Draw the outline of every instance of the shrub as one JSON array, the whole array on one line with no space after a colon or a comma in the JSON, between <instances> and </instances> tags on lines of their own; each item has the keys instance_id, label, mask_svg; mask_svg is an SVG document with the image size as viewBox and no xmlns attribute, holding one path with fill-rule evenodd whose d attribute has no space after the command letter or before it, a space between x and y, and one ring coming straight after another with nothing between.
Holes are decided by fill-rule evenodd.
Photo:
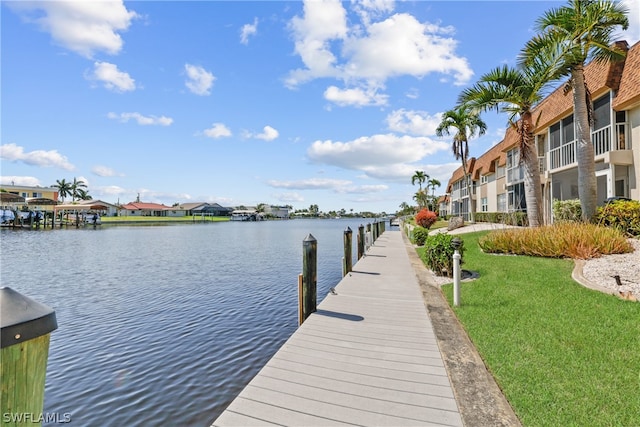
<instances>
[{"instance_id":1,"label":"shrub","mask_svg":"<svg viewBox=\"0 0 640 427\"><path fill-rule=\"evenodd\" d=\"M517 226L528 226L528 220L526 212L478 212L474 215L477 222L485 222L494 223Z\"/></svg>"},{"instance_id":2,"label":"shrub","mask_svg":"<svg viewBox=\"0 0 640 427\"><path fill-rule=\"evenodd\" d=\"M481 238L479 244L483 251L493 253L500 253L558 258L590 259L606 254L615 254L632 252L633 248L622 233L615 228L601 227L594 224L586 223L561 222L553 225L535 228L515 229L509 229L492 232Z\"/></svg>"},{"instance_id":3,"label":"shrub","mask_svg":"<svg viewBox=\"0 0 640 427\"><path fill-rule=\"evenodd\" d=\"M416 224L427 229L428 229L435 223L437 219L437 215L433 212L425 208L418 212L415 217Z\"/></svg>"},{"instance_id":4,"label":"shrub","mask_svg":"<svg viewBox=\"0 0 640 427\"><path fill-rule=\"evenodd\" d=\"M438 276L445 276L452 277L453 273L453 260L454 250L451 244L453 237L452 235L441 233L433 235L429 235L424 245L425 250L422 255L422 259L425 264L430 269ZM462 244L459 249L461 256L460 264L463 264L464 244Z\"/></svg>"},{"instance_id":5,"label":"shrub","mask_svg":"<svg viewBox=\"0 0 640 427\"><path fill-rule=\"evenodd\" d=\"M412 235L413 239L413 243L419 246L423 246L428 236L429 230L423 227L418 226L413 229Z\"/></svg>"},{"instance_id":6,"label":"shrub","mask_svg":"<svg viewBox=\"0 0 640 427\"><path fill-rule=\"evenodd\" d=\"M640 202L635 200L626 201L620 200L609 203L602 207L598 208L595 218L595 221L599 224L616 228L625 233L635 236L640 235Z\"/></svg>"},{"instance_id":7,"label":"shrub","mask_svg":"<svg viewBox=\"0 0 640 427\"><path fill-rule=\"evenodd\" d=\"M580 202L578 199L572 199L568 200L554 200L553 205L553 209L554 219L557 221L569 221L578 222L582 221L582 214Z\"/></svg>"}]
</instances>

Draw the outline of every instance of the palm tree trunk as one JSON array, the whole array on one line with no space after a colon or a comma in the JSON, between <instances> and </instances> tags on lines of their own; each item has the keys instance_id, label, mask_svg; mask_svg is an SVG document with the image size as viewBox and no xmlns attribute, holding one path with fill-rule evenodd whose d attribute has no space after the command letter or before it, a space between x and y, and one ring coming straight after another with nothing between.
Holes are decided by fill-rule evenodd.
<instances>
[{"instance_id":1,"label":"palm tree trunk","mask_svg":"<svg viewBox=\"0 0 640 427\"><path fill-rule=\"evenodd\" d=\"M475 216L473 200L471 190L471 186L468 177L466 166L466 159L464 155L462 158L463 174L463 178L466 184L469 200L469 222L473 225L475 222Z\"/></svg>"},{"instance_id":2,"label":"palm tree trunk","mask_svg":"<svg viewBox=\"0 0 640 427\"><path fill-rule=\"evenodd\" d=\"M595 174L595 168L594 149L591 140L590 127L587 109L586 93L584 79L584 70L582 66L576 66L572 73L575 118L578 171L578 193L582 210L582 219L585 221L591 221L595 215L597 202L597 182Z\"/></svg>"},{"instance_id":3,"label":"palm tree trunk","mask_svg":"<svg viewBox=\"0 0 640 427\"><path fill-rule=\"evenodd\" d=\"M527 216L530 227L539 227L543 222L541 213L542 201L542 196L538 157L533 153L529 153L524 159L523 167L524 177L524 183L525 197L527 208Z\"/></svg>"},{"instance_id":4,"label":"palm tree trunk","mask_svg":"<svg viewBox=\"0 0 640 427\"><path fill-rule=\"evenodd\" d=\"M523 141L520 147L520 157L523 163L524 183L525 197L527 209L527 216L530 227L537 227L543 224L542 207L542 191L541 186L539 164L537 156L537 152L534 148L534 136L531 130L533 127L531 113L527 113L522 116L523 125L522 129L523 135L522 134Z\"/></svg>"}]
</instances>

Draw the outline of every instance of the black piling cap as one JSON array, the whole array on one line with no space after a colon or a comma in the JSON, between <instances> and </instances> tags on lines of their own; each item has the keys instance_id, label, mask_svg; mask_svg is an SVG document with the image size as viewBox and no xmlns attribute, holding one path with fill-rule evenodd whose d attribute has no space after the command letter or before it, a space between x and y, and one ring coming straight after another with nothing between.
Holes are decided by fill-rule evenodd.
<instances>
[{"instance_id":1,"label":"black piling cap","mask_svg":"<svg viewBox=\"0 0 640 427\"><path fill-rule=\"evenodd\" d=\"M344 233L349 234L353 233L352 232L352 230L348 225L347 227L344 231Z\"/></svg>"},{"instance_id":2,"label":"black piling cap","mask_svg":"<svg viewBox=\"0 0 640 427\"><path fill-rule=\"evenodd\" d=\"M311 234L309 234L303 241L303 243L308 243L317 242L316 238Z\"/></svg>"},{"instance_id":3,"label":"black piling cap","mask_svg":"<svg viewBox=\"0 0 640 427\"><path fill-rule=\"evenodd\" d=\"M36 338L49 333L57 328L57 322L54 310L47 306L21 294L18 292L8 287L0 287L0 326L1 330L0 343L0 348L4 348Z\"/></svg>"}]
</instances>

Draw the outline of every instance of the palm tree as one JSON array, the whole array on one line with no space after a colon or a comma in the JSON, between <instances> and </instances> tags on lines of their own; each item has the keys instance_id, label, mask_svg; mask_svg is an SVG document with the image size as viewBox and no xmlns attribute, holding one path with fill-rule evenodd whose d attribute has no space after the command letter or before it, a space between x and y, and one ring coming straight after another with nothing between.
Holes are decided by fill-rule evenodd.
<instances>
[{"instance_id":1,"label":"palm tree","mask_svg":"<svg viewBox=\"0 0 640 427\"><path fill-rule=\"evenodd\" d=\"M418 208L421 209L428 204L428 197L424 190L418 190L420 191L416 192L413 198L417 203L418 204Z\"/></svg>"},{"instance_id":2,"label":"palm tree","mask_svg":"<svg viewBox=\"0 0 640 427\"><path fill-rule=\"evenodd\" d=\"M439 187L441 186L441 182L434 178L433 179L429 179L427 182L427 188L431 188L432 190L431 200L433 205L432 208L433 211L436 211L436 207L435 209L436 203L435 190L436 186Z\"/></svg>"},{"instance_id":3,"label":"palm tree","mask_svg":"<svg viewBox=\"0 0 640 427\"><path fill-rule=\"evenodd\" d=\"M462 92L458 101L472 109L484 111L493 110L509 114L509 122L517 131L519 138L520 161L523 166L525 194L528 220L531 227L537 227L543 223L542 210L542 194L539 167L535 146L533 131L535 126L533 119L532 110L541 100L544 96L542 92L547 87L551 80L552 67L548 57L539 54L536 61L528 67L512 68L505 65L490 71L481 77L478 83Z\"/></svg>"},{"instance_id":4,"label":"palm tree","mask_svg":"<svg viewBox=\"0 0 640 427\"><path fill-rule=\"evenodd\" d=\"M89 194L88 190L85 190L81 188L78 188L76 191L76 196L77 200L92 200L92 196L90 195Z\"/></svg>"},{"instance_id":5,"label":"palm tree","mask_svg":"<svg viewBox=\"0 0 640 427\"><path fill-rule=\"evenodd\" d=\"M72 194L71 189L71 184L65 181L67 180L63 179L62 180L58 180L55 182L57 183L52 186L53 187L58 189L59 198L60 197L62 202L64 202L65 197L69 196Z\"/></svg>"},{"instance_id":6,"label":"palm tree","mask_svg":"<svg viewBox=\"0 0 640 427\"><path fill-rule=\"evenodd\" d=\"M585 63L591 59L602 62L608 62L622 59L626 53L613 43L613 33L619 26L626 30L629 24L626 8L618 2L610 0L569 0L567 5L549 10L536 21L536 30L541 32L527 43L522 55L521 62L528 65L535 61L541 51L548 49L554 50L558 63L554 77L558 78L566 76L570 77L569 85L573 92L578 168L578 193L581 204L583 221L591 220L595 215L597 203L597 183L595 173L594 149L591 141L590 124L591 99L584 75Z\"/></svg>"},{"instance_id":7,"label":"palm tree","mask_svg":"<svg viewBox=\"0 0 640 427\"><path fill-rule=\"evenodd\" d=\"M469 153L468 142L468 138L475 136L476 131L479 137L486 132L487 126L480 118L478 113L463 105L443 113L441 122L436 129L436 136L441 137L444 135L450 135L450 128L455 129L455 134L453 138L452 148L455 158L462 161L463 172L468 194L470 202L469 204L470 222L475 223L474 205L472 196L470 180L466 169Z\"/></svg>"},{"instance_id":8,"label":"palm tree","mask_svg":"<svg viewBox=\"0 0 640 427\"><path fill-rule=\"evenodd\" d=\"M73 183L70 184L70 192L72 197L72 201L79 199L78 194L79 196L79 190L87 189L87 185L82 180L78 180L74 177Z\"/></svg>"},{"instance_id":9,"label":"palm tree","mask_svg":"<svg viewBox=\"0 0 640 427\"><path fill-rule=\"evenodd\" d=\"M419 184L419 191L423 191L421 186L425 181L429 179L429 175L422 171L415 171L415 173L412 177L412 185L415 185L416 180Z\"/></svg>"}]
</instances>

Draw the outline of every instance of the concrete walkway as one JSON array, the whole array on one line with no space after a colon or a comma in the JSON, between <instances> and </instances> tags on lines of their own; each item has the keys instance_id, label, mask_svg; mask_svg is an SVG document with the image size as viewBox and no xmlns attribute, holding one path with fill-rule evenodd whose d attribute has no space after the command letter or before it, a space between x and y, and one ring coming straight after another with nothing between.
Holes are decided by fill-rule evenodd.
<instances>
[{"instance_id":1,"label":"concrete walkway","mask_svg":"<svg viewBox=\"0 0 640 427\"><path fill-rule=\"evenodd\" d=\"M462 419L415 273L400 232L388 231L381 235L365 257L356 263L353 271L336 286L336 295L329 294L318 308L290 338L215 422L213 426L281 425L296 426L358 425L363 426L463 426Z\"/></svg>"}]
</instances>

